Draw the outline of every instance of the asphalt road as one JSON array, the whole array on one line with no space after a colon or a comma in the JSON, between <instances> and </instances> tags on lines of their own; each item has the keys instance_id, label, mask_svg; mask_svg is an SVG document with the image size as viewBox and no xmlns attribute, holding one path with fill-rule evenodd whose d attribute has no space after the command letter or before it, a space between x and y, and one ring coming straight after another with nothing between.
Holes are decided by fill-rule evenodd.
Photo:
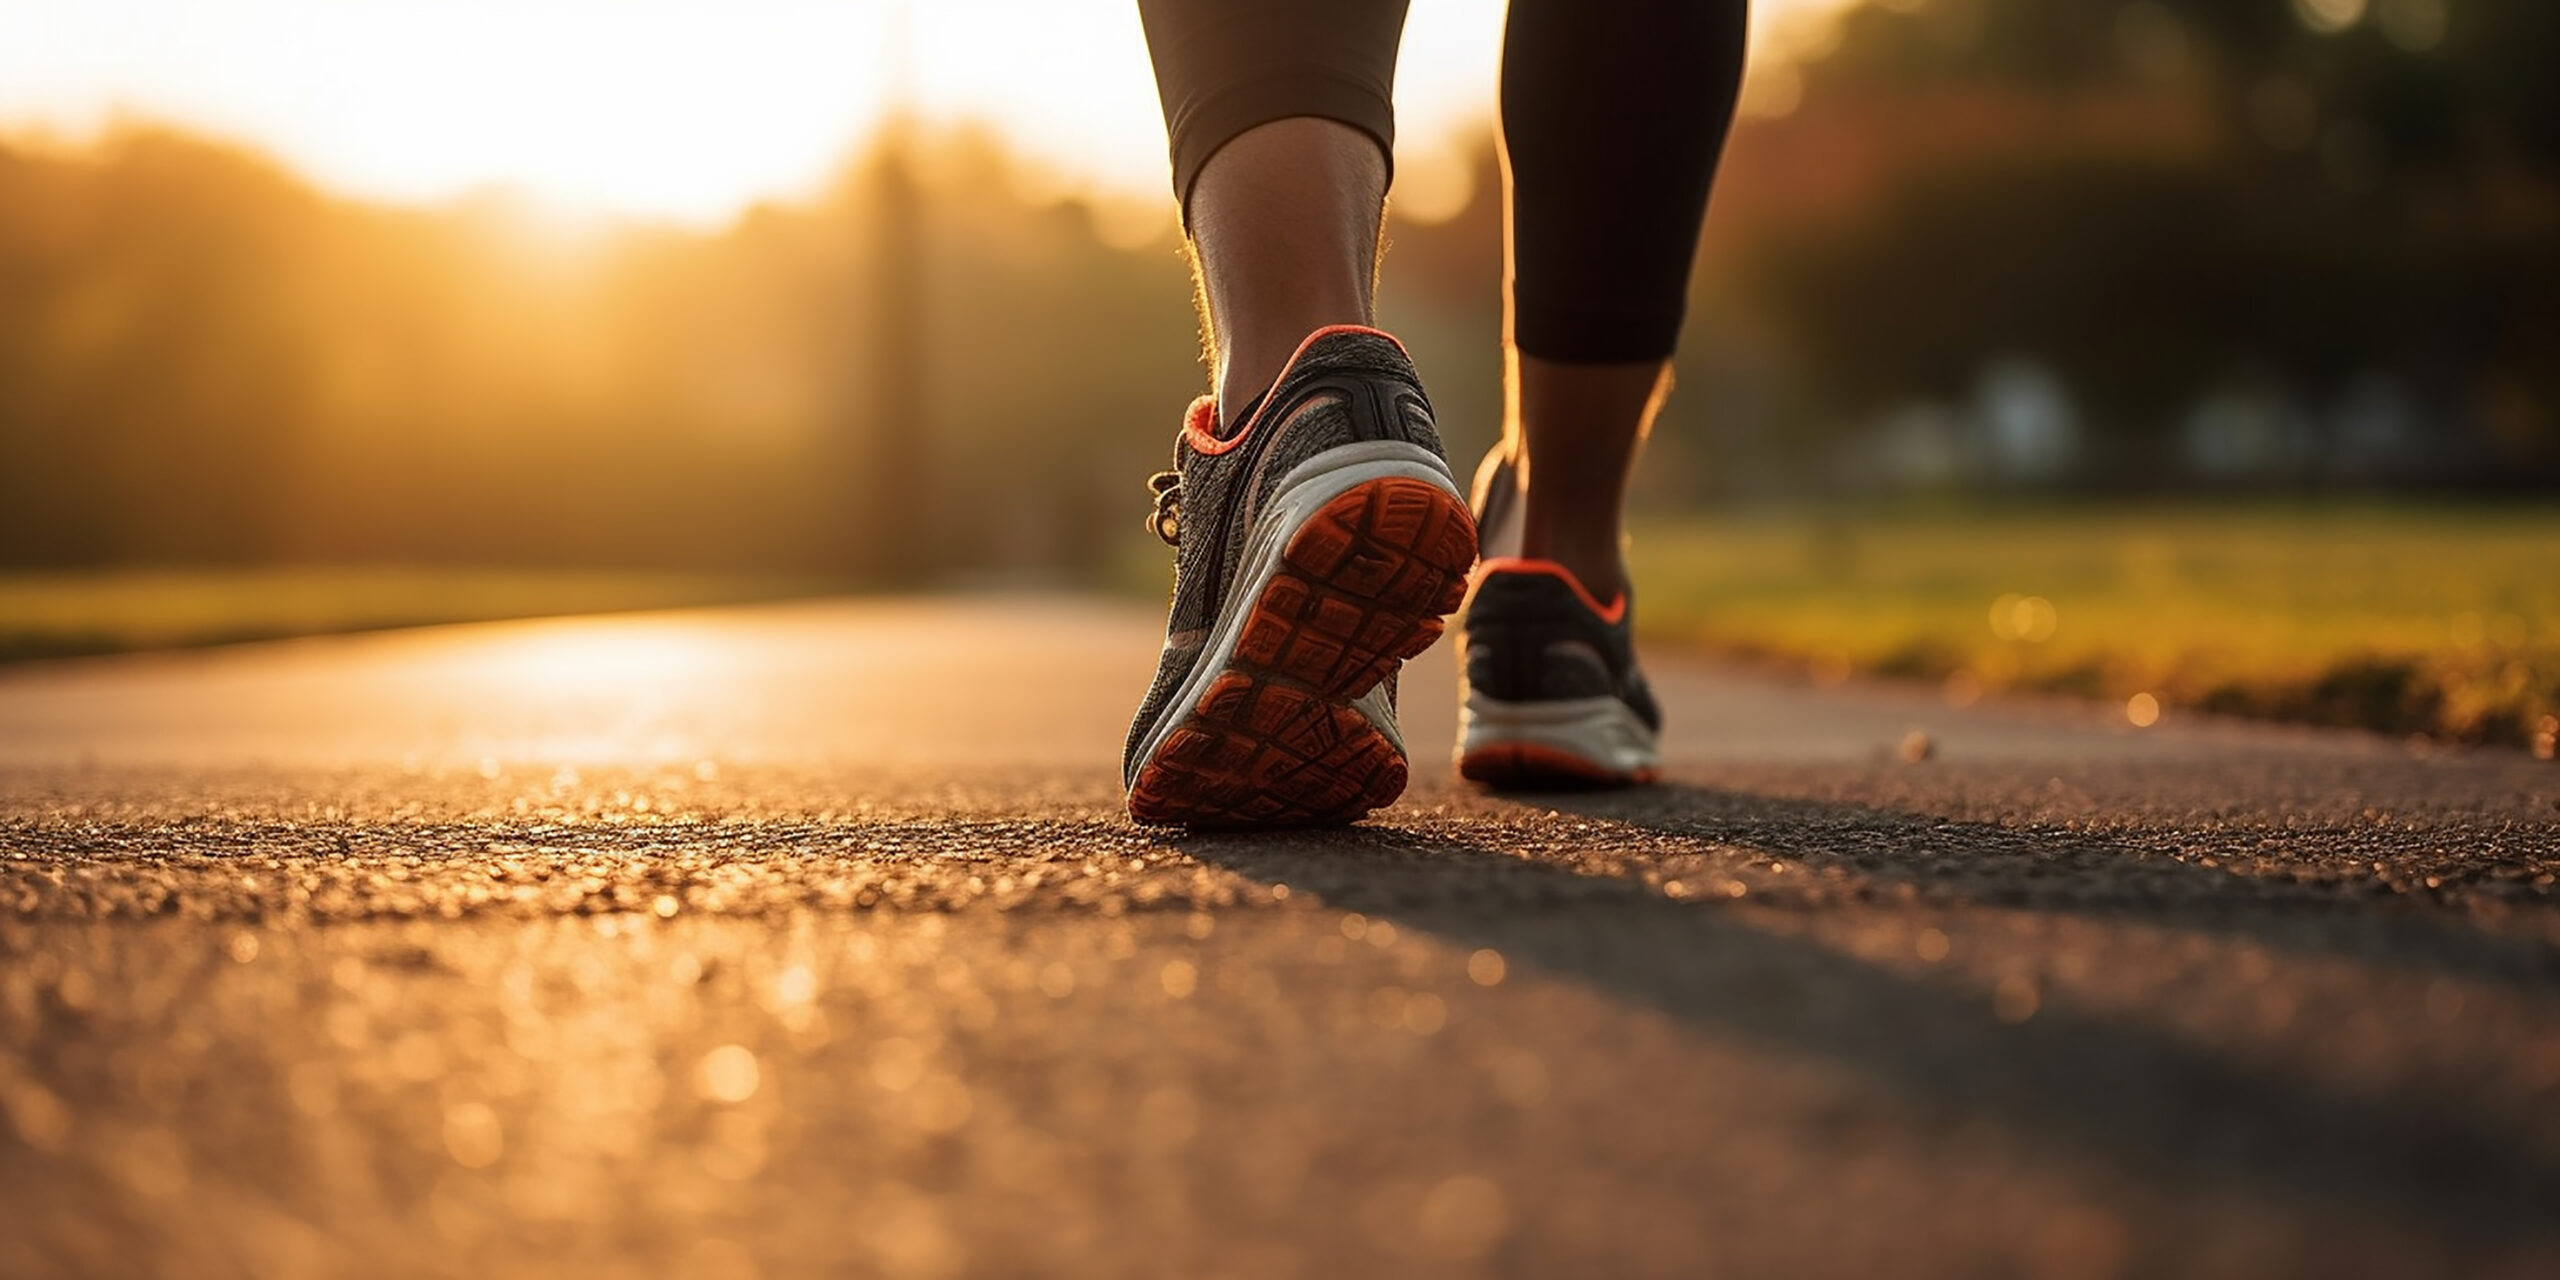
<instances>
[{"instance_id":1,"label":"asphalt road","mask_svg":"<svg viewBox=\"0 0 2560 1280\"><path fill-rule=\"evenodd\" d=\"M2436 751L2375 737L2181 719L2137 731L2103 707L2000 700L1956 711L1922 688L1814 688L1702 664L1653 663L1671 718L1669 784L1634 794L1491 799L1453 782L1446 649L1405 679L1419 783L1402 806L1338 833L1198 836L1136 829L1118 811L1117 743L1158 639L1145 611L1059 599L796 606L455 628L0 670L0 1276L1338 1275L2555 1276L2560 1264L2560 769L2513 753Z\"/></svg>"}]
</instances>

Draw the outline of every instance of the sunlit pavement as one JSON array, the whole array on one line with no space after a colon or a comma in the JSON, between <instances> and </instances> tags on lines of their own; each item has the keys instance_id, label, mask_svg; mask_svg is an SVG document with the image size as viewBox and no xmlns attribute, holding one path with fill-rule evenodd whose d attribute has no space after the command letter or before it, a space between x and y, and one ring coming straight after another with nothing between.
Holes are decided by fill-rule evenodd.
<instances>
[{"instance_id":1,"label":"sunlit pavement","mask_svg":"<svg viewBox=\"0 0 2560 1280\"><path fill-rule=\"evenodd\" d=\"M1117 742L1158 640L1145 610L1065 600L960 599L503 624L5 670L0 697L0 1275L50 1275L2233 1275L2552 1275L2560 1257L2560 770L2517 754L2432 751L2363 736L2171 719L2137 731L2106 710L2051 702L1945 708L1926 690L1802 685L1657 658L1673 726L1671 785L1632 795L1488 800L1451 782L1446 649L1405 679L1420 782L1403 806L1348 832L1252 837L1142 832L1118 813Z\"/></svg>"}]
</instances>

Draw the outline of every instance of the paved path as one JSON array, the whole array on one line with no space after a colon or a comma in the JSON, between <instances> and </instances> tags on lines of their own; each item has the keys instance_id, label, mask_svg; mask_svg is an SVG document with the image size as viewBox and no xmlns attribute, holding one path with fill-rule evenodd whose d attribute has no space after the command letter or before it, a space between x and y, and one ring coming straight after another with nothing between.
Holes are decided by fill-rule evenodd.
<instances>
[{"instance_id":1,"label":"paved path","mask_svg":"<svg viewBox=\"0 0 2560 1280\"><path fill-rule=\"evenodd\" d=\"M1451 784L1446 651L1406 680L1422 781L1403 806L1350 831L1253 837L1142 832L1119 815L1113 761L1156 637L1143 611L1053 599L799 606L456 628L0 671L0 1275L238 1275L1509 1275L2391 1276L2560 1274L2560 770L2513 754L2426 751L2370 737L2178 720L2139 732L2075 704L1997 703L1958 712L1904 687L1812 690L1706 666L1656 664L1673 722L1671 784L1634 795L1488 800ZM1894 747L1917 727L1934 757L1905 764Z\"/></svg>"}]
</instances>

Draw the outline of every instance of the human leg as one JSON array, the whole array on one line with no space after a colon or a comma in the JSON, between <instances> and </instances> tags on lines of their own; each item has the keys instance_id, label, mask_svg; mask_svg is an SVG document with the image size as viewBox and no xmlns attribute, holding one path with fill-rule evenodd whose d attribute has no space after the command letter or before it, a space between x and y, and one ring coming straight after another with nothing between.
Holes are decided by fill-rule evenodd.
<instances>
[{"instance_id":1,"label":"human leg","mask_svg":"<svg viewBox=\"0 0 2560 1280\"><path fill-rule=\"evenodd\" d=\"M1395 723L1392 677L1399 663L1431 644L1460 597L1476 548L1473 524L1438 440L1419 378L1398 342L1368 326L1391 122L1386 95L1404 6L1351 0L1149 0L1143 5L1196 264L1217 396L1197 401L1177 441L1174 468L1155 477L1157 533L1176 548L1175 595L1156 678L1132 723L1122 766L1132 814L1143 821L1222 825L1346 821L1392 800L1406 784L1406 755Z\"/></svg>"},{"instance_id":2,"label":"human leg","mask_svg":"<svg viewBox=\"0 0 2560 1280\"><path fill-rule=\"evenodd\" d=\"M1306 335L1328 325L1373 323L1377 255L1393 134L1391 87L1406 4L1401 0L1140 0L1166 117L1175 183L1194 260L1214 390L1225 426L1272 381Z\"/></svg>"},{"instance_id":3,"label":"human leg","mask_svg":"<svg viewBox=\"0 0 2560 1280\"><path fill-rule=\"evenodd\" d=\"M1225 426L1273 380L1305 335L1328 326L1373 324L1376 263L1388 166L1373 139L1336 121L1299 116L1257 126L1223 147L1204 167L1190 206L1188 228L1212 369L1212 384Z\"/></svg>"},{"instance_id":4,"label":"human leg","mask_svg":"<svg viewBox=\"0 0 2560 1280\"><path fill-rule=\"evenodd\" d=\"M1621 509L1632 462L1668 387L1668 363L1679 333L1698 232L1739 87L1748 19L1744 0L1514 0L1509 10L1502 77L1502 126L1509 198L1506 435L1497 453L1509 467L1487 466L1481 484L1508 478L1517 493L1500 530L1487 529L1488 551L1553 560L1570 569L1603 600L1624 591Z\"/></svg>"},{"instance_id":5,"label":"human leg","mask_svg":"<svg viewBox=\"0 0 2560 1280\"><path fill-rule=\"evenodd\" d=\"M1467 777L1499 785L1621 784L1650 778L1658 755L1659 711L1634 660L1621 509L1636 454L1666 394L1700 222L1739 88L1747 18L1745 0L1513 1L1505 41L1502 112L1509 210L1505 436L1477 472L1475 500L1486 556L1476 570L1461 635L1462 695L1459 767Z\"/></svg>"}]
</instances>

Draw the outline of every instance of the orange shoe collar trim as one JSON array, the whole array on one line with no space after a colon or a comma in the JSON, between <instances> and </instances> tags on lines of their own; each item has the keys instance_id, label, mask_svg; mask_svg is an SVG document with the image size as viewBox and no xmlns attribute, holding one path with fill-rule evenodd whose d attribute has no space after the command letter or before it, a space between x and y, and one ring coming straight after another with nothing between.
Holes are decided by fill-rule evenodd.
<instances>
[{"instance_id":1,"label":"orange shoe collar trim","mask_svg":"<svg viewBox=\"0 0 2560 1280\"><path fill-rule=\"evenodd\" d=\"M1213 398L1205 396L1194 401L1187 414L1182 435L1185 443L1196 453L1213 456L1233 450L1248 439L1270 408L1268 396L1257 406L1255 414L1228 438L1220 439L1217 434L1217 407ZM1271 385L1276 388L1286 381L1308 349L1321 339L1344 334L1360 334L1385 339L1404 353L1405 347L1392 335L1373 327L1344 324L1319 328L1308 335L1293 353Z\"/></svg>"},{"instance_id":2,"label":"orange shoe collar trim","mask_svg":"<svg viewBox=\"0 0 2560 1280\"><path fill-rule=\"evenodd\" d=\"M1603 606L1569 569L1551 560L1521 557L1497 557L1479 561L1470 575L1472 581L1478 583L1495 572L1528 573L1541 574L1559 579L1568 585L1583 604L1608 625L1617 625L1625 618L1628 601L1627 594L1622 590L1610 604Z\"/></svg>"}]
</instances>

